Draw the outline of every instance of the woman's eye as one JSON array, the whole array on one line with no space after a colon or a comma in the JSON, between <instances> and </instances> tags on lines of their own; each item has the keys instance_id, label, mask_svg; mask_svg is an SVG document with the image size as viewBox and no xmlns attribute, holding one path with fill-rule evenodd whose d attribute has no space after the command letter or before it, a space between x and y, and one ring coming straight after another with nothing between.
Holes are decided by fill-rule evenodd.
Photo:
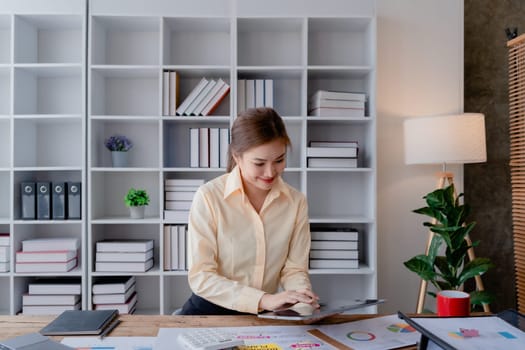
<instances>
[{"instance_id":1,"label":"woman's eye","mask_svg":"<svg viewBox=\"0 0 525 350\"><path fill-rule=\"evenodd\" d=\"M284 158L282 159L280 159L276 161L276 163L280 163L284 162Z\"/></svg>"},{"instance_id":2,"label":"woman's eye","mask_svg":"<svg viewBox=\"0 0 525 350\"><path fill-rule=\"evenodd\" d=\"M263 163L255 163L253 164L257 167L261 167L265 164Z\"/></svg>"}]
</instances>

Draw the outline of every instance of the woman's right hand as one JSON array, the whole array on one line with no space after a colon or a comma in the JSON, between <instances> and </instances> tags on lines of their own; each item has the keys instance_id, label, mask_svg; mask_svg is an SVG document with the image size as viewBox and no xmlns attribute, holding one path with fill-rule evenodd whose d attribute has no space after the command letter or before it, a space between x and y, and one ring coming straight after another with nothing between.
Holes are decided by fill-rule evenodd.
<instances>
[{"instance_id":1,"label":"woman's right hand","mask_svg":"<svg viewBox=\"0 0 525 350\"><path fill-rule=\"evenodd\" d=\"M309 289L301 289L297 290L284 291L274 294L264 294L259 303L259 309L270 310L270 311L288 308L298 303L303 303L311 305L314 308L319 308L319 302L318 304L319 297Z\"/></svg>"}]
</instances>

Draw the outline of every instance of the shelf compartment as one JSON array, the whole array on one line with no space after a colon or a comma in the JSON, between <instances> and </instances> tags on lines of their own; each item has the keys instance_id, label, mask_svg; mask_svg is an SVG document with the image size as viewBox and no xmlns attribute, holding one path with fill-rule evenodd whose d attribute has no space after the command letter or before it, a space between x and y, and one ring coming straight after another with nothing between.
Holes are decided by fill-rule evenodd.
<instances>
[{"instance_id":1,"label":"shelf compartment","mask_svg":"<svg viewBox=\"0 0 525 350\"><path fill-rule=\"evenodd\" d=\"M11 112L11 95L12 97L11 88L11 82L10 69L6 67L2 67L0 70L0 115L9 115ZM0 36L0 46L1 44L1 38ZM2 33L0 29L0 35Z\"/></svg>"},{"instance_id":2,"label":"shelf compartment","mask_svg":"<svg viewBox=\"0 0 525 350\"><path fill-rule=\"evenodd\" d=\"M229 128L229 119L223 119L216 121L211 120L211 118L206 118L201 122L193 118L187 121L182 116L181 118L171 121L164 119L163 128L163 140L165 141L163 147L163 166L167 168L190 168L190 128ZM206 168L195 168L195 170L204 169L208 169Z\"/></svg>"},{"instance_id":3,"label":"shelf compartment","mask_svg":"<svg viewBox=\"0 0 525 350\"><path fill-rule=\"evenodd\" d=\"M308 65L368 65L373 64L372 59L374 54L373 37L374 31L372 18L362 17L354 18L308 18Z\"/></svg>"},{"instance_id":4,"label":"shelf compartment","mask_svg":"<svg viewBox=\"0 0 525 350\"><path fill-rule=\"evenodd\" d=\"M11 219L11 208L12 204L10 201L10 185L11 181L10 176L10 171L0 171L0 192L4 194L4 195L0 197L0 219ZM0 233L8 232L8 226L7 229L0 224Z\"/></svg>"},{"instance_id":5,"label":"shelf compartment","mask_svg":"<svg viewBox=\"0 0 525 350\"><path fill-rule=\"evenodd\" d=\"M97 119L91 121L90 143L91 151L91 167L96 168L100 167L109 168L112 166L111 153L105 146L105 140L114 135L125 135L133 143L133 147L128 151L128 167L134 168L138 167L149 168L159 168L160 157L159 152L159 120L144 120L146 119L134 120Z\"/></svg>"},{"instance_id":6,"label":"shelf compartment","mask_svg":"<svg viewBox=\"0 0 525 350\"><path fill-rule=\"evenodd\" d=\"M303 187L303 183L304 183L302 174L298 171L289 171L285 169L284 173L282 175L283 180L288 184L297 190L297 191L302 192Z\"/></svg>"},{"instance_id":7,"label":"shelf compartment","mask_svg":"<svg viewBox=\"0 0 525 350\"><path fill-rule=\"evenodd\" d=\"M238 44L237 59L239 66L284 66L301 65L305 64L303 58L303 34L304 22L302 19L288 18L239 18L237 24L237 37Z\"/></svg>"},{"instance_id":8,"label":"shelf compartment","mask_svg":"<svg viewBox=\"0 0 525 350\"><path fill-rule=\"evenodd\" d=\"M373 211L373 207L374 179L371 173L363 172L333 172L329 170L325 172L309 172L307 175L307 196L309 204L309 209L310 217L314 218L349 217L372 217Z\"/></svg>"},{"instance_id":9,"label":"shelf compartment","mask_svg":"<svg viewBox=\"0 0 525 350\"><path fill-rule=\"evenodd\" d=\"M77 114L79 115L83 113L83 84L82 69L80 65L73 65L69 66L16 67L14 71L14 114Z\"/></svg>"},{"instance_id":10,"label":"shelf compartment","mask_svg":"<svg viewBox=\"0 0 525 350\"><path fill-rule=\"evenodd\" d=\"M191 295L191 290L189 286L188 281L187 272L182 275L176 275L163 276L163 287L164 303L162 311L162 314L166 315L170 315L177 309L182 307L187 300Z\"/></svg>"},{"instance_id":11,"label":"shelf compartment","mask_svg":"<svg viewBox=\"0 0 525 350\"><path fill-rule=\"evenodd\" d=\"M163 22L163 65L230 65L231 61L230 54L231 37L230 18L165 18Z\"/></svg>"},{"instance_id":12,"label":"shelf compartment","mask_svg":"<svg viewBox=\"0 0 525 350\"><path fill-rule=\"evenodd\" d=\"M160 39L160 19L156 17L108 16L93 16L91 22L91 62L95 65L159 65Z\"/></svg>"},{"instance_id":13,"label":"shelf compartment","mask_svg":"<svg viewBox=\"0 0 525 350\"><path fill-rule=\"evenodd\" d=\"M14 35L15 39L14 51L15 53L14 57L15 63L79 63L83 62L84 50L83 42L84 42L83 26L84 20L81 15L15 15Z\"/></svg>"},{"instance_id":14,"label":"shelf compartment","mask_svg":"<svg viewBox=\"0 0 525 350\"><path fill-rule=\"evenodd\" d=\"M286 156L287 165L286 163L287 168L292 167L297 168L301 166L301 151L303 148L302 140L303 132L303 125L302 121L298 119L294 120L290 119L285 119L284 121L288 135L291 141L291 147L287 147L287 158Z\"/></svg>"},{"instance_id":15,"label":"shelf compartment","mask_svg":"<svg viewBox=\"0 0 525 350\"><path fill-rule=\"evenodd\" d=\"M152 116L159 116L159 70L152 68L122 68L117 68L105 69L99 68L91 70L91 115Z\"/></svg>"},{"instance_id":16,"label":"shelf compartment","mask_svg":"<svg viewBox=\"0 0 525 350\"><path fill-rule=\"evenodd\" d=\"M21 182L82 182L82 174L81 170L75 171L74 170L68 171L15 171L13 183L14 203L13 207L15 220L21 220ZM44 224L44 225L61 223L60 224L70 225L75 222L81 223L80 220L37 220L32 221L23 221L18 223L23 225ZM84 198L85 188L82 188L81 206Z\"/></svg>"},{"instance_id":17,"label":"shelf compartment","mask_svg":"<svg viewBox=\"0 0 525 350\"><path fill-rule=\"evenodd\" d=\"M56 118L14 119L14 167L76 167L81 168L84 162L83 131L82 119L78 118Z\"/></svg>"},{"instance_id":18,"label":"shelf compartment","mask_svg":"<svg viewBox=\"0 0 525 350\"><path fill-rule=\"evenodd\" d=\"M146 218L160 218L159 209L159 176L158 172L129 172L109 171L107 172L93 172L91 175L91 201L90 205L91 219L95 220L104 219L117 219L128 220L134 223L140 224L141 220L130 219L129 209L124 202L124 198L131 187L146 190L150 198L150 203L146 208L145 212Z\"/></svg>"},{"instance_id":19,"label":"shelf compartment","mask_svg":"<svg viewBox=\"0 0 525 350\"><path fill-rule=\"evenodd\" d=\"M269 70L265 68L241 67L238 71L238 79L246 79L250 80L257 79L273 79L273 107L282 117L289 116L295 116L302 115L301 104L301 94L303 83L303 70L296 68L285 68L278 70Z\"/></svg>"},{"instance_id":20,"label":"shelf compartment","mask_svg":"<svg viewBox=\"0 0 525 350\"><path fill-rule=\"evenodd\" d=\"M11 160L11 123L9 119L0 119L0 168L8 168L12 165Z\"/></svg>"}]
</instances>

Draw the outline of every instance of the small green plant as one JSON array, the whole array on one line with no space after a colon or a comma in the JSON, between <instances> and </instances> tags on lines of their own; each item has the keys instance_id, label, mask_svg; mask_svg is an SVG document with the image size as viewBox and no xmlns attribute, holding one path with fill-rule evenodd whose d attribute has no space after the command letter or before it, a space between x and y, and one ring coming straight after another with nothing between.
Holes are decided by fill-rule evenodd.
<instances>
[{"instance_id":1,"label":"small green plant","mask_svg":"<svg viewBox=\"0 0 525 350\"><path fill-rule=\"evenodd\" d=\"M146 191L142 189L140 189L130 188L127 194L124 199L125 203L128 207L143 206L145 206L149 204L150 199Z\"/></svg>"}]
</instances>

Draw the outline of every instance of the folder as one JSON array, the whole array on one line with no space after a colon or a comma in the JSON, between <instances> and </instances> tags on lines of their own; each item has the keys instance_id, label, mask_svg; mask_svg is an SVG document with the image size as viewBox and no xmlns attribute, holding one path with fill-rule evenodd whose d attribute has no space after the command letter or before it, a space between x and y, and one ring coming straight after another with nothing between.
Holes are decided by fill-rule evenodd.
<instances>
[{"instance_id":1,"label":"folder","mask_svg":"<svg viewBox=\"0 0 525 350\"><path fill-rule=\"evenodd\" d=\"M67 190L66 184L63 182L52 182L52 201L51 199L52 206L52 218L56 220L66 220L66 204L67 198L66 194Z\"/></svg>"},{"instance_id":2,"label":"folder","mask_svg":"<svg viewBox=\"0 0 525 350\"><path fill-rule=\"evenodd\" d=\"M67 215L68 219L81 219L81 182L67 182Z\"/></svg>"},{"instance_id":3,"label":"folder","mask_svg":"<svg viewBox=\"0 0 525 350\"><path fill-rule=\"evenodd\" d=\"M33 182L22 182L20 187L21 191L21 219L26 220L32 220L36 219L36 201L35 192L36 184Z\"/></svg>"},{"instance_id":4,"label":"folder","mask_svg":"<svg viewBox=\"0 0 525 350\"><path fill-rule=\"evenodd\" d=\"M51 219L51 199L50 182L37 182L36 186L37 194L37 220L47 220Z\"/></svg>"}]
</instances>

